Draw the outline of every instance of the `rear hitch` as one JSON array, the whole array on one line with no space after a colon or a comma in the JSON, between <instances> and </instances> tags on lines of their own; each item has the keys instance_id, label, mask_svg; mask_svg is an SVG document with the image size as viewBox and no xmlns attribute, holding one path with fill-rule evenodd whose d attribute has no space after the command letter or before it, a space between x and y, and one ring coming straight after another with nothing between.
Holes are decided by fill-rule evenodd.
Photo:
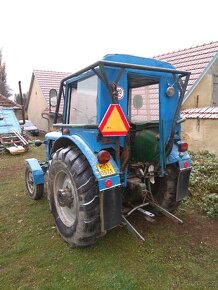
<instances>
[{"instance_id":1,"label":"rear hitch","mask_svg":"<svg viewBox=\"0 0 218 290\"><path fill-rule=\"evenodd\" d=\"M137 211L143 214L147 221L154 223L155 221L155 214L152 213L142 208L143 207L150 205L154 207L160 211L166 216L170 218L180 224L183 224L183 221L176 216L165 209L153 201L149 201L151 202L144 203L140 205L135 207L129 211L126 215L127 216L122 215L122 224L126 226L128 230L138 237L144 242L145 242L145 239L126 218L126 217L131 215L133 212Z\"/></svg>"},{"instance_id":2,"label":"rear hitch","mask_svg":"<svg viewBox=\"0 0 218 290\"><path fill-rule=\"evenodd\" d=\"M147 221L154 222L154 219L152 219L156 216L154 214L146 210L145 210L141 208L150 204L148 203L144 203L140 205L135 207L129 211L126 215L126 217L123 214L122 217L122 221L123 225L125 225L129 231L130 231L135 235L140 238L144 243L145 241L144 237L135 229L135 227L125 218L128 216L130 216L133 212L138 211L144 215Z\"/></svg>"},{"instance_id":3,"label":"rear hitch","mask_svg":"<svg viewBox=\"0 0 218 290\"><path fill-rule=\"evenodd\" d=\"M150 202L151 205L156 208L160 211L166 216L170 218L180 224L183 224L183 221L176 216L165 209L161 207L161 206L156 203L152 201L153 202Z\"/></svg>"}]
</instances>

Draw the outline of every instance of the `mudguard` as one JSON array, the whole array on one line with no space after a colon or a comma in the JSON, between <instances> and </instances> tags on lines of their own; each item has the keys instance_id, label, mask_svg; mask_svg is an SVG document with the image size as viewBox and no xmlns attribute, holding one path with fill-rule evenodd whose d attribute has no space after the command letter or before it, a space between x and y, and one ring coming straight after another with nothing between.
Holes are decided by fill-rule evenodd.
<instances>
[{"instance_id":1,"label":"mudguard","mask_svg":"<svg viewBox=\"0 0 218 290\"><path fill-rule=\"evenodd\" d=\"M30 166L32 172L34 183L34 184L38 185L36 184L44 184L44 173L37 159L33 158L29 159L26 159L27 164Z\"/></svg>"},{"instance_id":2,"label":"mudguard","mask_svg":"<svg viewBox=\"0 0 218 290\"><path fill-rule=\"evenodd\" d=\"M68 140L68 144L69 146L69 141L77 146L85 156L91 167L94 175L98 182L100 192L101 191L109 189L106 185L109 179L111 184L110 188L120 186L120 175L118 167L111 155L110 161L116 173L115 174L104 177L103 178L97 168L97 164L99 163L96 155L88 145L84 141L80 136L76 135L71 135L69 136L65 136L60 138L55 142L54 147L56 150L62 146L58 144L62 144L65 143L66 145L66 139Z\"/></svg>"},{"instance_id":3,"label":"mudguard","mask_svg":"<svg viewBox=\"0 0 218 290\"><path fill-rule=\"evenodd\" d=\"M182 153L181 154L178 150L178 146L175 144L174 144L172 149L170 153L167 157L166 162L166 164L170 164L174 163L179 162L180 169L184 168L184 162L186 162L188 163L188 167L192 167L191 166L190 156L187 151Z\"/></svg>"},{"instance_id":4,"label":"mudguard","mask_svg":"<svg viewBox=\"0 0 218 290\"><path fill-rule=\"evenodd\" d=\"M180 201L189 194L189 190L188 190L190 175L191 172L191 168L186 168L188 169L180 169L177 184L176 201Z\"/></svg>"}]
</instances>

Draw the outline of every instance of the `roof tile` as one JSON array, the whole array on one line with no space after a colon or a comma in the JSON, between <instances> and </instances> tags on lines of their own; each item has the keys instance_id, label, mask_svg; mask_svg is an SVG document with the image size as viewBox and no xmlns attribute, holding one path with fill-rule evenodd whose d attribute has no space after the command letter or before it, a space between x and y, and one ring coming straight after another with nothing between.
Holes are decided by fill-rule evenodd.
<instances>
[{"instance_id":1,"label":"roof tile","mask_svg":"<svg viewBox=\"0 0 218 290\"><path fill-rule=\"evenodd\" d=\"M168 53L161 55L155 56L155 58L164 61L168 62L175 66L177 69L181 69L186 71L190 71L192 74L190 78L187 89L188 91L191 87L198 79L207 66L218 51L218 41L214 42L213 42L206 44L200 45L186 49L181 50Z\"/></svg>"},{"instance_id":2,"label":"roof tile","mask_svg":"<svg viewBox=\"0 0 218 290\"><path fill-rule=\"evenodd\" d=\"M14 102L0 94L0 108L10 108L15 110L20 109L21 109L21 106L18 104Z\"/></svg>"},{"instance_id":3,"label":"roof tile","mask_svg":"<svg viewBox=\"0 0 218 290\"><path fill-rule=\"evenodd\" d=\"M202 108L196 108L186 109L181 112L181 116L186 118L189 119L193 119L197 118L204 119L218 119L218 107L206 107Z\"/></svg>"}]
</instances>

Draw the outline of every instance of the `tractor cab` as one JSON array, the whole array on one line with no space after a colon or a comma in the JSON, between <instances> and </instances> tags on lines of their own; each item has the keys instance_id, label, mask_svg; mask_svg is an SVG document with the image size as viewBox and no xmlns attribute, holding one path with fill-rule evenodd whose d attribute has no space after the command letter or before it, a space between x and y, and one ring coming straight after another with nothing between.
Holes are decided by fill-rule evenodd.
<instances>
[{"instance_id":1,"label":"tractor cab","mask_svg":"<svg viewBox=\"0 0 218 290\"><path fill-rule=\"evenodd\" d=\"M41 177L48 171L48 195L51 208L58 230L66 241L73 246L84 246L92 244L102 235L112 228L122 223L126 225L141 237L128 221L127 217L135 211L140 211L147 219L154 218L156 213L160 212L181 222L181 220L172 214L176 209L179 203L188 193L188 186L191 167L190 157L187 151L188 145L181 140L181 119L179 113L188 82L191 73L177 70L171 64L157 60L127 55L117 55L106 56L101 60L67 77L61 81L57 103L54 124L55 132L51 132L45 135L46 153L46 161L41 171ZM40 194L36 194L38 186L43 184L42 179L34 177L34 165L38 164L36 160L27 160L28 167L26 176L33 174L34 185L29 195L34 199L41 198ZM147 211L148 205L155 210ZM63 120L57 120L61 113ZM26 182L28 190L28 178Z\"/></svg>"}]
</instances>

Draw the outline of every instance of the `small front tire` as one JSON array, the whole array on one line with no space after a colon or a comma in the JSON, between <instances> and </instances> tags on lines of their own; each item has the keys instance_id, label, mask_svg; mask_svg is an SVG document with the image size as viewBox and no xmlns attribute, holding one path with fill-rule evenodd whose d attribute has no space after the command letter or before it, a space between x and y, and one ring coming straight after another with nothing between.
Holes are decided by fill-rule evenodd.
<instances>
[{"instance_id":1,"label":"small front tire","mask_svg":"<svg viewBox=\"0 0 218 290\"><path fill-rule=\"evenodd\" d=\"M37 184L37 186L34 182L32 171L29 165L26 166L25 175L25 182L27 195L32 199L34 200L38 200L42 198L44 191L44 184Z\"/></svg>"}]
</instances>

